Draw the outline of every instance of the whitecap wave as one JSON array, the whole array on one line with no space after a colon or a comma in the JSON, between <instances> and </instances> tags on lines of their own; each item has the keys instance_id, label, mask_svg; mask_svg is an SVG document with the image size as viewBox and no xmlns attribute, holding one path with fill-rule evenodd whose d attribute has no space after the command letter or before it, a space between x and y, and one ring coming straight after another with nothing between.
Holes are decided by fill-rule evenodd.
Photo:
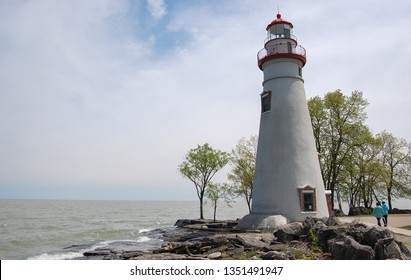
<instances>
[{"instance_id":1,"label":"whitecap wave","mask_svg":"<svg viewBox=\"0 0 411 280\"><path fill-rule=\"evenodd\" d=\"M83 252L79 251L81 252L67 252L51 254L46 253L36 256L27 258L29 259L27 260L66 260L79 258L83 257Z\"/></svg>"},{"instance_id":2,"label":"whitecap wave","mask_svg":"<svg viewBox=\"0 0 411 280\"><path fill-rule=\"evenodd\" d=\"M139 233L146 233L154 230L156 228L143 228L145 229L141 229L140 228Z\"/></svg>"},{"instance_id":3,"label":"whitecap wave","mask_svg":"<svg viewBox=\"0 0 411 280\"><path fill-rule=\"evenodd\" d=\"M146 236L142 236L138 238L136 242L140 243L147 242L148 242L152 239Z\"/></svg>"}]
</instances>

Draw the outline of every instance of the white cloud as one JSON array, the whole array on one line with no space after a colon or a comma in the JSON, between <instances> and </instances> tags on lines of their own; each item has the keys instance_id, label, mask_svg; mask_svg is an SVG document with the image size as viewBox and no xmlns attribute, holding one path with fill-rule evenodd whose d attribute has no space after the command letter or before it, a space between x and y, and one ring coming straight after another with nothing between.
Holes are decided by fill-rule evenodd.
<instances>
[{"instance_id":1,"label":"white cloud","mask_svg":"<svg viewBox=\"0 0 411 280\"><path fill-rule=\"evenodd\" d=\"M74 1L29 1L0 6L0 155L0 186L37 185L47 184L55 187L80 186L94 185L133 186L145 193L149 187L174 186L175 195L190 193L195 200L195 193L189 181L182 178L177 172L177 167L187 150L205 142L219 149L229 151L239 139L258 132L259 112L259 95L262 89L262 72L257 68L256 53L263 47L266 25L274 19L277 11L271 0L261 1L258 7L254 1L202 1L198 7L190 1L176 10L151 0L153 19L165 19L155 26L165 33L151 32L153 27L144 25L145 8L138 5L131 7L128 1L88 1L84 5ZM378 132L384 128L411 141L408 104L410 81L405 78L410 74L408 64L410 39L408 33L410 4L394 5L388 12L393 15L383 28L379 26L381 11L371 5L357 6L358 14L365 14L366 22L354 21L355 16L342 13L338 17L332 14L347 2L323 1L319 5L295 0L280 8L285 19L293 22L299 43L308 49L308 62L303 72L308 98L341 88L347 93L354 89L362 90L369 101L369 124ZM127 199L128 189L112 188L117 197L122 191Z\"/></svg>"},{"instance_id":2,"label":"white cloud","mask_svg":"<svg viewBox=\"0 0 411 280\"><path fill-rule=\"evenodd\" d=\"M147 0L147 6L150 13L152 17L155 21L157 21L164 17L167 13L167 12L166 6L164 0Z\"/></svg>"}]
</instances>

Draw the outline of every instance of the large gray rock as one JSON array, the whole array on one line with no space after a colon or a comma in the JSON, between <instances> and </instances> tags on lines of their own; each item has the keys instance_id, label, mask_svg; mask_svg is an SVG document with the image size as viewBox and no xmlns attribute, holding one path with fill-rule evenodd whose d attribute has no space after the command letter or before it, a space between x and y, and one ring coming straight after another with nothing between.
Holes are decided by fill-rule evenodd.
<instances>
[{"instance_id":1,"label":"large gray rock","mask_svg":"<svg viewBox=\"0 0 411 280\"><path fill-rule=\"evenodd\" d=\"M252 213L243 217L240 221L237 226L238 229L245 230L257 230L270 231L278 228L283 225L287 224L287 218L281 215L272 215L258 214Z\"/></svg>"},{"instance_id":2,"label":"large gray rock","mask_svg":"<svg viewBox=\"0 0 411 280\"><path fill-rule=\"evenodd\" d=\"M264 260L295 260L295 258L290 252L286 252L270 251L260 257Z\"/></svg>"},{"instance_id":3,"label":"large gray rock","mask_svg":"<svg viewBox=\"0 0 411 280\"><path fill-rule=\"evenodd\" d=\"M231 257L244 255L245 250L243 246L236 246L238 247L234 247L228 248L227 253L227 255Z\"/></svg>"},{"instance_id":4,"label":"large gray rock","mask_svg":"<svg viewBox=\"0 0 411 280\"><path fill-rule=\"evenodd\" d=\"M266 242L266 240L262 239L260 235L255 235L249 234L251 235L246 235L242 234L244 235L236 235L236 239L246 248L260 248L269 247L270 243L270 241Z\"/></svg>"},{"instance_id":5,"label":"large gray rock","mask_svg":"<svg viewBox=\"0 0 411 280\"><path fill-rule=\"evenodd\" d=\"M207 258L212 260L221 259L222 255L222 253L220 252L216 252L209 254L207 257Z\"/></svg>"},{"instance_id":6,"label":"large gray rock","mask_svg":"<svg viewBox=\"0 0 411 280\"><path fill-rule=\"evenodd\" d=\"M274 232L274 236L277 237L278 242L290 242L293 240L298 240L300 236L304 233L304 227L302 223L298 222L293 222L295 223L287 224L282 226Z\"/></svg>"},{"instance_id":7,"label":"large gray rock","mask_svg":"<svg viewBox=\"0 0 411 280\"><path fill-rule=\"evenodd\" d=\"M348 235L352 236L357 242L362 243L363 241L365 232L369 229L367 226L367 225L361 223L357 223L352 225L351 225L348 232Z\"/></svg>"},{"instance_id":8,"label":"large gray rock","mask_svg":"<svg viewBox=\"0 0 411 280\"><path fill-rule=\"evenodd\" d=\"M314 227L317 223L325 224L323 219L318 218L314 217L307 217L306 219L302 221L302 223L305 229L307 229L307 230Z\"/></svg>"},{"instance_id":9,"label":"large gray rock","mask_svg":"<svg viewBox=\"0 0 411 280\"><path fill-rule=\"evenodd\" d=\"M337 260L371 260L375 258L375 253L371 247L366 245L362 245L349 236L345 236L338 239L334 239L329 241L329 247L332 257Z\"/></svg>"},{"instance_id":10,"label":"large gray rock","mask_svg":"<svg viewBox=\"0 0 411 280\"><path fill-rule=\"evenodd\" d=\"M383 239L390 238L394 238L393 233L389 230L385 228L377 226L371 226L366 229L363 236L363 239L361 243L369 246L374 247L378 240Z\"/></svg>"},{"instance_id":11,"label":"large gray rock","mask_svg":"<svg viewBox=\"0 0 411 280\"><path fill-rule=\"evenodd\" d=\"M316 233L318 241L318 245L320 246L322 250L326 252L330 251L328 242L329 240L337 238L337 237L345 235L345 229L337 226L333 226L319 225L317 223L317 227L314 229Z\"/></svg>"},{"instance_id":12,"label":"large gray rock","mask_svg":"<svg viewBox=\"0 0 411 280\"><path fill-rule=\"evenodd\" d=\"M409 250L400 242L396 240L394 239L396 238L387 238L383 239L379 239L375 245L374 250L376 255L375 258L379 260L390 259L394 259L407 260L411 259L411 254Z\"/></svg>"},{"instance_id":13,"label":"large gray rock","mask_svg":"<svg viewBox=\"0 0 411 280\"><path fill-rule=\"evenodd\" d=\"M186 260L189 258L185 255L179 254L166 253L163 253L159 254L144 254L144 255L133 258L133 260Z\"/></svg>"},{"instance_id":14,"label":"large gray rock","mask_svg":"<svg viewBox=\"0 0 411 280\"><path fill-rule=\"evenodd\" d=\"M340 220L336 217L334 216L330 216L332 217L327 218L325 222L326 225L329 226L338 226L342 224Z\"/></svg>"},{"instance_id":15,"label":"large gray rock","mask_svg":"<svg viewBox=\"0 0 411 280\"><path fill-rule=\"evenodd\" d=\"M130 259L135 258L141 256L145 254L145 252L139 251L126 251L128 252L124 252L121 254L121 258L124 259Z\"/></svg>"}]
</instances>

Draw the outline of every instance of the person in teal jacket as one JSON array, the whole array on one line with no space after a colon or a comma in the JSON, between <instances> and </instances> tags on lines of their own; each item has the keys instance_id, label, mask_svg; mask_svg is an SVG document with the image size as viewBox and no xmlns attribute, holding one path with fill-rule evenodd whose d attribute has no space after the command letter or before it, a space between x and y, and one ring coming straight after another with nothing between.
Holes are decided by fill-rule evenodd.
<instances>
[{"instance_id":1,"label":"person in teal jacket","mask_svg":"<svg viewBox=\"0 0 411 280\"><path fill-rule=\"evenodd\" d=\"M383 218L384 226L387 227L388 221L388 214L389 210L387 205L386 205L385 201L382 201L382 203L381 207L383 211Z\"/></svg>"},{"instance_id":2,"label":"person in teal jacket","mask_svg":"<svg viewBox=\"0 0 411 280\"><path fill-rule=\"evenodd\" d=\"M377 201L376 206L373 210L373 214L376 218L377 220L378 226L381 226L381 219L383 216L383 210L380 203L378 202Z\"/></svg>"}]
</instances>

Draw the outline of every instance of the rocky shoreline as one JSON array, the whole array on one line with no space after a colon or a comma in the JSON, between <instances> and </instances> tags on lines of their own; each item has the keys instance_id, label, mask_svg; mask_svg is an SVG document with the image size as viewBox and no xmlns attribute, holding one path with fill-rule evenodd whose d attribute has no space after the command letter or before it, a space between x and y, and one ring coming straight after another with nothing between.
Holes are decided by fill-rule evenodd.
<instances>
[{"instance_id":1,"label":"rocky shoreline","mask_svg":"<svg viewBox=\"0 0 411 280\"><path fill-rule=\"evenodd\" d=\"M322 260L377 260L388 259L411 260L411 251L391 231L385 228L374 226L370 226L360 223L342 223L336 216L324 219L308 218L302 222L288 224L274 231L243 231L236 228L238 221L224 221L214 222L210 220L178 220L173 228L154 229L150 234L160 237L161 243L155 244L150 248L139 248L132 246L112 247L108 246L85 252L83 259L126 260L130 259L139 260L199 260L224 259L241 260L245 259L266 260L294 260L299 259Z\"/></svg>"}]
</instances>

